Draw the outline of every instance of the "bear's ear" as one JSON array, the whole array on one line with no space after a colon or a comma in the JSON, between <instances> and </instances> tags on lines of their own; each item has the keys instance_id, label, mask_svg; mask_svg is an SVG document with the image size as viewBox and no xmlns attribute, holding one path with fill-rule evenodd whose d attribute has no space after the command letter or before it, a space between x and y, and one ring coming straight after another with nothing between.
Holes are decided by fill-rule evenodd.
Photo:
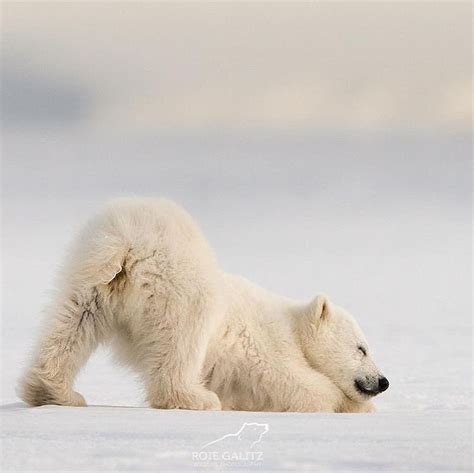
<instances>
[{"instance_id":1,"label":"bear's ear","mask_svg":"<svg viewBox=\"0 0 474 473\"><path fill-rule=\"evenodd\" d=\"M323 295L318 295L310 304L310 309L311 317L315 320L323 320L327 319L330 315L332 311L332 305L327 296Z\"/></svg>"}]
</instances>

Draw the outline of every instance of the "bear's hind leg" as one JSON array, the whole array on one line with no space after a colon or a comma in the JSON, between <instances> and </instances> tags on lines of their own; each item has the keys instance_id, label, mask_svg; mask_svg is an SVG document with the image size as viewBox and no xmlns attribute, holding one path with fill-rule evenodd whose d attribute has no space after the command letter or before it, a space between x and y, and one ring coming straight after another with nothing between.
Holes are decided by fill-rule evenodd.
<instances>
[{"instance_id":1,"label":"bear's hind leg","mask_svg":"<svg viewBox=\"0 0 474 473\"><path fill-rule=\"evenodd\" d=\"M149 403L153 408L204 410L221 410L221 404L217 395L203 386L201 372L211 334L220 314L208 301L209 299L203 296L187 297L173 297L171 290L164 297L161 302L156 303L157 297L150 297L149 304L145 310L146 332L141 334L142 348L142 368Z\"/></svg>"},{"instance_id":2,"label":"bear's hind leg","mask_svg":"<svg viewBox=\"0 0 474 473\"><path fill-rule=\"evenodd\" d=\"M21 381L19 389L21 398L29 405L36 406L51 404L74 406L86 406L85 400L81 395L73 390L74 379L93 351L97 346L103 333L104 317L101 305L100 295L95 288L78 292L73 292L68 296L58 298L53 308L54 312L40 340L33 363Z\"/></svg>"}]
</instances>

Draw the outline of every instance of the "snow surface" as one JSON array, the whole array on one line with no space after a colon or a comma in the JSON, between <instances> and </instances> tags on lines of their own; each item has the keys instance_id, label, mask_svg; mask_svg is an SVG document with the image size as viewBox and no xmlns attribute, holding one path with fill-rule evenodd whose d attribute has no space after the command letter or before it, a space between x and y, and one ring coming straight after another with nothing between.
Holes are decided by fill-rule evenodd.
<instances>
[{"instance_id":1,"label":"snow surface","mask_svg":"<svg viewBox=\"0 0 474 473\"><path fill-rule=\"evenodd\" d=\"M373 140L350 137L213 137L112 139L43 132L27 136L11 133L3 137L2 401L2 471L200 471L209 470L306 471L470 471L472 466L472 382L470 142L467 137L438 138L414 137ZM75 385L89 403L89 408L56 407L26 408L15 395L15 387L36 335L55 273L77 228L109 197L131 193L168 196L184 204L199 221L225 269L243 275L276 292L306 301L321 291L354 313L365 331L376 362L391 382L391 388L376 400L379 412L372 415L274 414L259 413L158 411L145 408L143 392L133 373L113 364L105 348L94 354ZM215 451L199 451L206 443L238 431L245 424L268 424L268 430L253 448L227 442ZM249 458L249 453L262 452L262 459ZM241 459L227 460L226 453L234 453Z\"/></svg>"},{"instance_id":2,"label":"snow surface","mask_svg":"<svg viewBox=\"0 0 474 473\"><path fill-rule=\"evenodd\" d=\"M4 465L11 470L51 470L60 469L64 471L139 470L215 470L234 469L264 471L393 471L401 469L411 471L431 471L443 469L449 471L470 470L470 457L464 453L469 450L469 425L465 421L466 412L424 414L420 412L412 412L401 416L399 412L387 412L369 416L350 415L220 412L168 411L139 408L95 406L86 409L46 406L30 410L19 404L3 407L4 428L8 433L3 444ZM268 424L268 431L254 447L241 446L233 439L221 447L218 443L206 449L202 448L206 443L239 430L244 422Z\"/></svg>"}]
</instances>

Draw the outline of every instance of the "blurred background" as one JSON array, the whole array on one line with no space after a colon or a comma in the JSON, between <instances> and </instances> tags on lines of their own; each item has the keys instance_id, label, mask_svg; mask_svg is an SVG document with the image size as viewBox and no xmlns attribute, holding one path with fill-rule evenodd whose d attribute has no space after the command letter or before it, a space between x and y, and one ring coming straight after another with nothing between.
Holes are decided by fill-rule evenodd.
<instances>
[{"instance_id":1,"label":"blurred background","mask_svg":"<svg viewBox=\"0 0 474 473\"><path fill-rule=\"evenodd\" d=\"M380 409L471 409L471 108L471 2L173 3L143 2L10 2L2 4L2 211L3 215L2 394L4 402L16 402L14 387L40 323L41 312L54 285L55 274L77 229L110 198L121 195L157 195L175 199L186 207L200 223L225 268L286 296L308 300L321 291L354 313L368 337L376 360L393 385L378 401ZM144 399L134 377L111 363L106 351L98 352L81 375L78 388L90 403L140 405Z\"/></svg>"}]
</instances>

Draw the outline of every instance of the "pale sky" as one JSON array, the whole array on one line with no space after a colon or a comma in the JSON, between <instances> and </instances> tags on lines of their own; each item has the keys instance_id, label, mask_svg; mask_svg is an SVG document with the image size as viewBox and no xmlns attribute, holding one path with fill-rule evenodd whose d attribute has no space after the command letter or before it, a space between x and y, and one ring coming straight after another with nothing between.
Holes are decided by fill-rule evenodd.
<instances>
[{"instance_id":1,"label":"pale sky","mask_svg":"<svg viewBox=\"0 0 474 473\"><path fill-rule=\"evenodd\" d=\"M3 3L2 38L4 119L8 127L42 126L49 121L78 122L91 129L128 130L218 130L333 131L366 132L392 131L465 132L471 128L472 89L471 66L471 3L400 2L250 3L66 2Z\"/></svg>"}]
</instances>

